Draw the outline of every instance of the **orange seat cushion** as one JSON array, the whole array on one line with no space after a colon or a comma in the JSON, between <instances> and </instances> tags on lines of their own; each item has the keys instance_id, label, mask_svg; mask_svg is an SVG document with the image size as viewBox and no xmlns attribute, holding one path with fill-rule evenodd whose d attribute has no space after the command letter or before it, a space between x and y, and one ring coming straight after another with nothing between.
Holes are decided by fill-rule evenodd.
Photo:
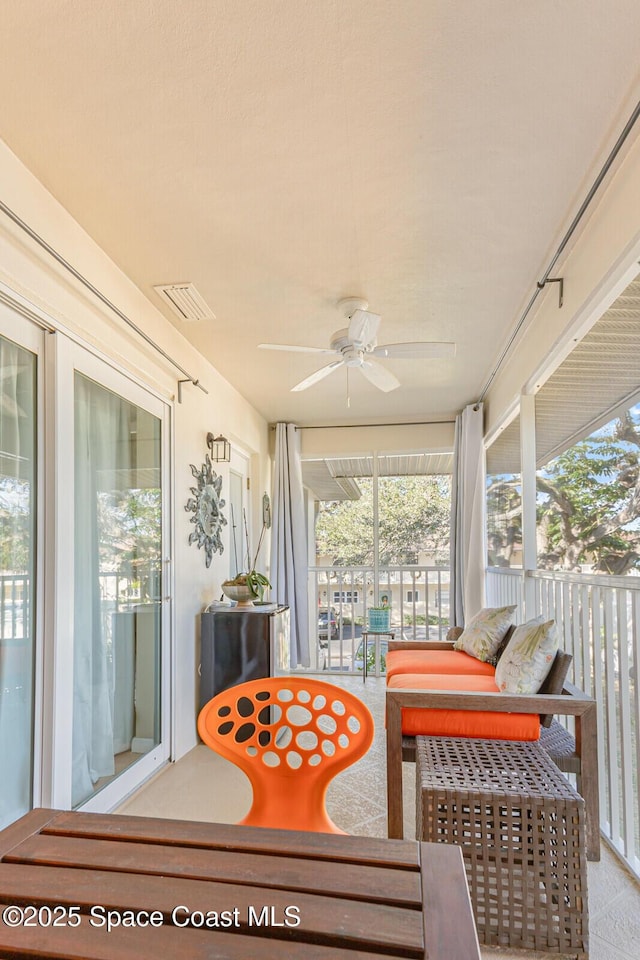
<instances>
[{"instance_id":1,"label":"orange seat cushion","mask_svg":"<svg viewBox=\"0 0 640 960\"><path fill-rule=\"evenodd\" d=\"M386 673L388 678L400 673L405 674L435 674L476 675L494 677L495 669L491 664L481 661L467 653L451 650L430 650L408 649L388 651L386 658Z\"/></svg>"},{"instance_id":2,"label":"orange seat cushion","mask_svg":"<svg viewBox=\"0 0 640 960\"><path fill-rule=\"evenodd\" d=\"M540 735L540 718L538 714L531 714L415 707L417 708L402 708L402 733L408 736L422 735L529 741L538 740ZM413 674L397 674L386 681L389 688L439 690L460 690L476 692L500 692L492 677Z\"/></svg>"}]
</instances>

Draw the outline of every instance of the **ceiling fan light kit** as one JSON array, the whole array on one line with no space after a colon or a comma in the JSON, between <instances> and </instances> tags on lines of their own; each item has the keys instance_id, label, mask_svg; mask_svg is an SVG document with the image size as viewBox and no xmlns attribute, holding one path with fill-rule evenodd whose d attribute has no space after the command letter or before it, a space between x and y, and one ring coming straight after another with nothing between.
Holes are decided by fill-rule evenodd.
<instances>
[{"instance_id":1,"label":"ceiling fan light kit","mask_svg":"<svg viewBox=\"0 0 640 960\"><path fill-rule=\"evenodd\" d=\"M380 316L367 310L367 301L357 297L349 297L338 301L338 308L349 322L348 326L335 332L331 337L329 349L279 344L259 344L259 348L285 351L336 354L340 357L311 374L291 388L292 392L300 392L314 385L342 366L356 368L379 390L390 392L401 385L395 375L373 358L404 359L434 359L455 355L455 342L430 342L422 341L393 343L377 346L377 334L381 320Z\"/></svg>"}]
</instances>

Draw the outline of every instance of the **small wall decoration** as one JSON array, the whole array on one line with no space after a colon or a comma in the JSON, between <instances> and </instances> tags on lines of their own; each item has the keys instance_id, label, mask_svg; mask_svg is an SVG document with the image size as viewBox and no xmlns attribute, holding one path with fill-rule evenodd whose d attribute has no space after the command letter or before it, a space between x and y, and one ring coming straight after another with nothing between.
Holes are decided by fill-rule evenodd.
<instances>
[{"instance_id":1,"label":"small wall decoration","mask_svg":"<svg viewBox=\"0 0 640 960\"><path fill-rule=\"evenodd\" d=\"M263 510L263 526L270 530L272 520L271 513L271 505L269 496L266 492L263 496L262 504Z\"/></svg>"},{"instance_id":2,"label":"small wall decoration","mask_svg":"<svg viewBox=\"0 0 640 960\"><path fill-rule=\"evenodd\" d=\"M222 512L225 502L221 497L222 477L217 475L213 469L211 460L208 454L200 470L191 463L190 468L198 486L189 488L193 496L188 499L185 510L194 514L189 521L196 526L189 537L189 544L197 543L198 548L204 547L206 568L210 566L213 554L224 550L221 537L221 529L228 523Z\"/></svg>"}]
</instances>

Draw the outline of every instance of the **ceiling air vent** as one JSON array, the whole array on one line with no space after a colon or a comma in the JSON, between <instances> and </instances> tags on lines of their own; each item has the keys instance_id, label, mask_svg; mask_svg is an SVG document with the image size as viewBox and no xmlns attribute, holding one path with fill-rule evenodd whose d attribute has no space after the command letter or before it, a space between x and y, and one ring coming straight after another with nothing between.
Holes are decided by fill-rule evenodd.
<instances>
[{"instance_id":1,"label":"ceiling air vent","mask_svg":"<svg viewBox=\"0 0 640 960\"><path fill-rule=\"evenodd\" d=\"M165 303L184 321L192 321L215 320L215 315L192 283L175 283L171 284L154 286L154 289Z\"/></svg>"}]
</instances>

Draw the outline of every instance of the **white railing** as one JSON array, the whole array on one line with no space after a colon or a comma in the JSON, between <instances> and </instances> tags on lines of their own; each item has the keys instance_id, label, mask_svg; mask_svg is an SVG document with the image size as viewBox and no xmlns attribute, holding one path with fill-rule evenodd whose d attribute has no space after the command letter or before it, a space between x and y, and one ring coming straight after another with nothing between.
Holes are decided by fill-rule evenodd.
<instances>
[{"instance_id":1,"label":"white railing","mask_svg":"<svg viewBox=\"0 0 640 960\"><path fill-rule=\"evenodd\" d=\"M378 603L389 607L391 628L397 638L414 639L443 639L449 627L449 569L445 567L413 565L379 567L377 585L373 566L342 567L309 567L309 587L311 627L312 665L315 669L345 672L362 670L361 633L367 623L368 609ZM384 649L381 663L375 666L384 669Z\"/></svg>"},{"instance_id":2,"label":"white railing","mask_svg":"<svg viewBox=\"0 0 640 960\"><path fill-rule=\"evenodd\" d=\"M491 567L486 569L486 591L487 605L493 607L507 606L515 604L517 608L514 622L522 622L524 618L524 592L523 588L524 580L524 571L517 568Z\"/></svg>"},{"instance_id":3,"label":"white railing","mask_svg":"<svg viewBox=\"0 0 640 960\"><path fill-rule=\"evenodd\" d=\"M30 638L30 579L28 575L1 574L0 579L0 639L7 640L18 640Z\"/></svg>"},{"instance_id":4,"label":"white railing","mask_svg":"<svg viewBox=\"0 0 640 960\"><path fill-rule=\"evenodd\" d=\"M570 677L573 682L596 699L598 714L598 747L601 829L635 874L640 877L640 741L638 735L640 728L640 576L617 577L537 570L526 572L526 578L533 581L536 613L556 621L560 634L560 644L573 658ZM487 573L487 603L518 603L521 623L524 578L521 572L492 567Z\"/></svg>"},{"instance_id":5,"label":"white railing","mask_svg":"<svg viewBox=\"0 0 640 960\"><path fill-rule=\"evenodd\" d=\"M99 573L99 588L105 635L111 637L111 615L116 612L122 612L144 603L156 602L160 582L157 564L151 562L144 567L143 576L134 579L116 572ZM26 574L0 574L0 640L10 641L19 640L29 640L31 636L31 609L30 576Z\"/></svg>"}]
</instances>

